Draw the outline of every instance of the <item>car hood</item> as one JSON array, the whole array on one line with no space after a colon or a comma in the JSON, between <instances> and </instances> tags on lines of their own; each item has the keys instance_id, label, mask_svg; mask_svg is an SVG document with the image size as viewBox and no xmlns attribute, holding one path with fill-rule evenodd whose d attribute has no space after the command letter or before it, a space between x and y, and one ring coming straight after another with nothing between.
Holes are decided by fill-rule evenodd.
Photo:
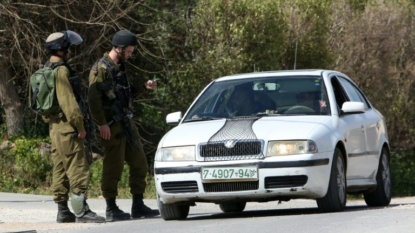
<instances>
[{"instance_id":1,"label":"car hood","mask_svg":"<svg viewBox=\"0 0 415 233\"><path fill-rule=\"evenodd\" d=\"M252 128L257 138L265 141L274 140L310 139L309 137L312 131L322 125L329 126L326 122L330 120L330 116L279 116L277 117L262 117L253 123ZM226 121L224 118L220 120L216 120L197 122L190 122L181 124L171 130L164 136L159 145L161 147L165 147L191 145L208 142L211 137L223 127Z\"/></svg>"}]
</instances>

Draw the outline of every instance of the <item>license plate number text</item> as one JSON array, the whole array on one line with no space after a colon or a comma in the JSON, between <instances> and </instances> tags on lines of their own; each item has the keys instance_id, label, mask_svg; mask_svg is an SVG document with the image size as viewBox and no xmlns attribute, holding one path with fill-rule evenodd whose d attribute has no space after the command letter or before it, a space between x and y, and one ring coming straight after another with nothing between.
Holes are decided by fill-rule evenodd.
<instances>
[{"instance_id":1,"label":"license plate number text","mask_svg":"<svg viewBox=\"0 0 415 233\"><path fill-rule=\"evenodd\" d=\"M206 180L225 179L254 179L258 178L257 169L257 167L226 167L222 168L203 168L202 171L202 178Z\"/></svg>"}]
</instances>

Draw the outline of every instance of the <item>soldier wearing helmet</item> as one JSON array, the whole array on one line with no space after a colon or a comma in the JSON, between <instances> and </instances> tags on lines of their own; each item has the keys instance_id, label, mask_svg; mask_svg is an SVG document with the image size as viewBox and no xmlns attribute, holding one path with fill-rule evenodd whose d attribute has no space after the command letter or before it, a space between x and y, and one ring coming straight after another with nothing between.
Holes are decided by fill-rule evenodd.
<instances>
[{"instance_id":1,"label":"soldier wearing helmet","mask_svg":"<svg viewBox=\"0 0 415 233\"><path fill-rule=\"evenodd\" d=\"M56 32L49 35L44 46L49 55L51 55L59 57L64 61L66 62L70 57L71 52L69 47L71 46L69 45L77 45L81 43L83 41L81 36L75 32L73 31L68 30L66 31L60 32Z\"/></svg>"},{"instance_id":2,"label":"soldier wearing helmet","mask_svg":"<svg viewBox=\"0 0 415 233\"><path fill-rule=\"evenodd\" d=\"M79 96L76 96L73 86L68 79L77 73L67 64L71 54L69 46L81 44L82 40L81 36L75 32L68 30L67 31L52 33L46 40L45 47L50 57L46 65L56 69L55 74L55 86L57 99L61 112L48 117L52 145L53 177L52 185L54 197L54 200L58 205L57 223L78 222L104 222L105 219L90 210L86 201L86 194L89 183L89 165L85 156L84 139L86 135L85 129L83 123L83 116L77 100ZM74 214L69 209L67 203L69 199L69 192L71 192L71 203Z\"/></svg>"},{"instance_id":3,"label":"soldier wearing helmet","mask_svg":"<svg viewBox=\"0 0 415 233\"><path fill-rule=\"evenodd\" d=\"M138 43L136 36L134 34L127 30L122 30L115 33L115 34L112 39L112 45L115 49L116 50L113 49L116 53L119 59L123 62L124 62L131 57L135 47Z\"/></svg>"},{"instance_id":4,"label":"soldier wearing helmet","mask_svg":"<svg viewBox=\"0 0 415 233\"><path fill-rule=\"evenodd\" d=\"M112 39L112 49L94 64L91 70L89 78L89 87L88 100L92 115L99 128L101 139L101 144L104 148L104 156L101 189L107 205L106 210L106 221L116 221L146 217L151 217L159 215L159 211L150 209L143 202L143 195L146 185L146 177L148 173L148 167L147 162L139 136L137 128L132 120L132 102L133 98L132 94L131 87L125 73L125 62L131 57L138 42L136 36L131 32L127 30L122 30L115 33ZM121 177L125 161L129 166L129 179L130 191L133 197L131 215L119 209L116 203L116 198L118 194L117 187ZM156 81L148 80L145 87L150 90L156 89L157 85ZM122 114L117 114L122 111Z\"/></svg>"}]
</instances>

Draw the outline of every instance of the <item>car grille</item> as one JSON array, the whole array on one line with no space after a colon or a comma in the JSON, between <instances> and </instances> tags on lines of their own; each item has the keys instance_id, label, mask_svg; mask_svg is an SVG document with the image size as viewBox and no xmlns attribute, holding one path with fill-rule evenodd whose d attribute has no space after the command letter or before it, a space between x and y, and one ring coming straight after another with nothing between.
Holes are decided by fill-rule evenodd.
<instances>
[{"instance_id":1,"label":"car grille","mask_svg":"<svg viewBox=\"0 0 415 233\"><path fill-rule=\"evenodd\" d=\"M220 142L210 142L206 144L200 146L200 156L206 161L215 161L236 160L259 159L266 158L262 152L262 145L261 141L257 140L244 141L230 140ZM228 145L231 144L231 147Z\"/></svg>"},{"instance_id":2,"label":"car grille","mask_svg":"<svg viewBox=\"0 0 415 233\"><path fill-rule=\"evenodd\" d=\"M205 192L233 192L240 191L257 190L259 186L259 182L258 181L255 181L251 182L233 182L213 183L203 183L203 185Z\"/></svg>"},{"instance_id":3,"label":"car grille","mask_svg":"<svg viewBox=\"0 0 415 233\"><path fill-rule=\"evenodd\" d=\"M180 181L176 182L162 182L161 185L163 190L167 193L186 193L197 192L199 191L198 186L196 181Z\"/></svg>"},{"instance_id":4,"label":"car grille","mask_svg":"<svg viewBox=\"0 0 415 233\"><path fill-rule=\"evenodd\" d=\"M301 175L297 176L284 176L270 177L266 177L265 180L265 188L287 188L294 187L303 186L307 183L308 177L304 175Z\"/></svg>"}]
</instances>

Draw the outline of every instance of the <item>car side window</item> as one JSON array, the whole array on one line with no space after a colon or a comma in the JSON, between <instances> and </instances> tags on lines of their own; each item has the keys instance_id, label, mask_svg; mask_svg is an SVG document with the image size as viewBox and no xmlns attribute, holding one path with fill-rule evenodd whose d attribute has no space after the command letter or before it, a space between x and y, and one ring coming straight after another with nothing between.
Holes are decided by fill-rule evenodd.
<instances>
[{"instance_id":1,"label":"car side window","mask_svg":"<svg viewBox=\"0 0 415 233\"><path fill-rule=\"evenodd\" d=\"M361 91L352 83L348 80L342 77L338 77L338 78L345 89L349 96L352 101L360 102L364 103L366 109L370 108L370 106L368 102Z\"/></svg>"},{"instance_id":2,"label":"car side window","mask_svg":"<svg viewBox=\"0 0 415 233\"><path fill-rule=\"evenodd\" d=\"M344 102L349 101L348 97L338 79L335 76L331 78L331 82L333 89L338 109L339 110L341 109Z\"/></svg>"}]
</instances>

